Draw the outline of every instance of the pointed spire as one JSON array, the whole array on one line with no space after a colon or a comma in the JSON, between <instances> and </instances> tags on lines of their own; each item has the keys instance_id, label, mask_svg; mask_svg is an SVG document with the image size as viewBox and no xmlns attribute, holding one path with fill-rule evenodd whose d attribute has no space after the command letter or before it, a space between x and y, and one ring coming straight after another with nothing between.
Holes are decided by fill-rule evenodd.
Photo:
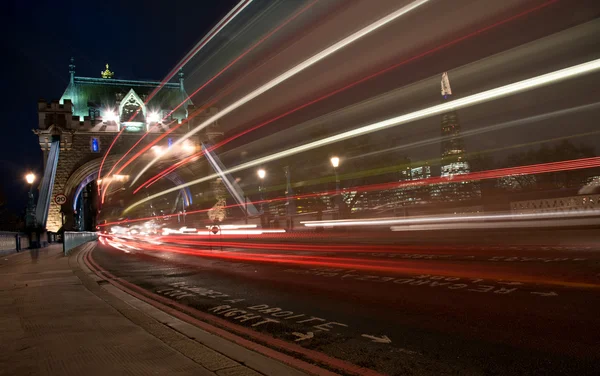
<instances>
[{"instance_id":1,"label":"pointed spire","mask_svg":"<svg viewBox=\"0 0 600 376\"><path fill-rule=\"evenodd\" d=\"M71 56L69 68L70 78L70 83L72 84L74 83L75 67L76 67L74 63L74 58L72 57Z\"/></svg>"},{"instance_id":2,"label":"pointed spire","mask_svg":"<svg viewBox=\"0 0 600 376\"><path fill-rule=\"evenodd\" d=\"M446 98L451 95L452 95L452 93L449 81L448 73L444 72L442 76L441 87L441 93L444 98Z\"/></svg>"},{"instance_id":3,"label":"pointed spire","mask_svg":"<svg viewBox=\"0 0 600 376\"><path fill-rule=\"evenodd\" d=\"M179 75L180 89L182 91L184 91L184 74L182 68L179 69L178 77Z\"/></svg>"}]
</instances>

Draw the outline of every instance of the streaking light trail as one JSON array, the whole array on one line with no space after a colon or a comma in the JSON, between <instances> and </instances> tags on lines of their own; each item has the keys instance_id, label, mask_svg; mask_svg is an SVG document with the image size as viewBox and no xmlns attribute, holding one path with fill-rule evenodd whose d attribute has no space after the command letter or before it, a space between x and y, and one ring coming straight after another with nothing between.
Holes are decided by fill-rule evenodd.
<instances>
[{"instance_id":1,"label":"streaking light trail","mask_svg":"<svg viewBox=\"0 0 600 376\"><path fill-rule=\"evenodd\" d=\"M550 5L557 2L559 0L552 0L529 9L493 24L474 31L451 41L409 58L376 72L363 77L357 80L301 105L266 121L256 125L226 139L214 145L209 149L212 151L234 140L258 129L273 122L299 111L314 104L322 101L348 89L400 67L471 38L497 27L523 17ZM190 162L194 159L189 156L187 160L183 160L174 165L169 167L141 184L134 192L134 194L144 187L148 187L158 180L166 175L170 172ZM191 157L198 157L204 154L200 152Z\"/></svg>"},{"instance_id":2,"label":"streaking light trail","mask_svg":"<svg viewBox=\"0 0 600 376\"><path fill-rule=\"evenodd\" d=\"M430 0L417 0L399 9L336 43L299 64L282 74L225 108L215 115L209 118L192 130L180 138L174 145L181 143L207 126L262 94L320 61L339 50L400 17L409 12L428 2ZM131 186L155 163L163 156L157 156L144 167L131 182Z\"/></svg>"},{"instance_id":3,"label":"streaking light trail","mask_svg":"<svg viewBox=\"0 0 600 376\"><path fill-rule=\"evenodd\" d=\"M145 101L146 105L164 86L164 84L170 80L177 72L180 69L209 42L242 11L254 0L242 0L220 21L216 24L176 66L165 78L158 87L153 90ZM98 172L98 179L102 178L101 172L106 159L117 140L126 128L123 128L113 140L103 157ZM121 161L148 133L145 133L137 143L114 164L108 175L111 175L112 172ZM102 195L102 204L104 201L104 192ZM99 194L100 192L101 186L99 184L98 188Z\"/></svg>"},{"instance_id":4,"label":"streaking light trail","mask_svg":"<svg viewBox=\"0 0 600 376\"><path fill-rule=\"evenodd\" d=\"M336 227L359 226L378 226L401 225L424 224L441 224L474 222L510 220L518 221L564 218L576 218L596 216L600 215L600 210L587 210L589 211L559 212L538 213L526 214L509 214L452 216L434 217L406 218L377 218L357 220L312 221L300 222L308 227L327 226Z\"/></svg>"},{"instance_id":5,"label":"streaking light trail","mask_svg":"<svg viewBox=\"0 0 600 376\"><path fill-rule=\"evenodd\" d=\"M355 137L422 119L457 109L468 107L544 86L581 75L591 73L600 69L600 58L588 62L503 86L449 102L378 122L336 135L295 147L230 168L224 173L232 173L263 164L282 158ZM125 213L143 203L171 192L219 177L219 174L213 174L208 176L162 191L134 203L124 210Z\"/></svg>"},{"instance_id":6,"label":"streaking light trail","mask_svg":"<svg viewBox=\"0 0 600 376\"><path fill-rule=\"evenodd\" d=\"M583 111L588 111L598 109L600 106L600 102L593 103L566 109L551 112L511 121L492 125L480 128L464 131L461 132L461 136L464 138L484 133L501 130L512 127L525 125L557 117L574 114ZM445 137L435 137L390 148L367 153L347 158L346 159L348 160L367 157L389 152L414 148L435 144L452 138L452 136L447 136Z\"/></svg>"},{"instance_id":7,"label":"streaking light trail","mask_svg":"<svg viewBox=\"0 0 600 376\"><path fill-rule=\"evenodd\" d=\"M464 182L497 178L514 175L523 175L547 173L551 172L564 171L596 167L600 167L600 157L593 157L573 160L507 168L477 172L446 177L435 177L413 181L395 182L354 187L345 188L344 191L366 192L387 189L399 188L405 186L410 186ZM109 222L97 225L101 227L112 225L157 219L168 219L176 216L179 214L167 214L165 215L130 219L114 222ZM290 198L296 199L335 194L336 190L315 193L296 195ZM253 204L266 203L270 203L289 199L287 196L277 198L252 202ZM200 209L193 211L187 212L188 215L207 212L212 209ZM242 206L239 204L231 204L223 208L232 208Z\"/></svg>"}]
</instances>

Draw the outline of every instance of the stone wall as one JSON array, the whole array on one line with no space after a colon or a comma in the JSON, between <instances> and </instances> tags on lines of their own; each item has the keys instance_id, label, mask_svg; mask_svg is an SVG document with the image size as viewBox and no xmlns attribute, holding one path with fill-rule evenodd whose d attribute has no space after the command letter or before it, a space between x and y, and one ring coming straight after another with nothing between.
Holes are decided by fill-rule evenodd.
<instances>
[{"instance_id":1,"label":"stone wall","mask_svg":"<svg viewBox=\"0 0 600 376\"><path fill-rule=\"evenodd\" d=\"M78 168L91 161L102 157L112 142L116 134L76 133L72 135L72 142L68 145L61 140L61 147L57 169L52 194L52 199L49 210L47 225L48 230L54 232L58 231L62 225L61 218L61 206L55 204L53 198L58 194L65 192L65 186L69 178ZM127 135L119 138L112 149L117 153L128 150L137 141L139 136L133 136ZM65 214L65 223L72 223L73 212L72 207L72 202L75 190L72 190L67 198L67 202L63 205L63 211ZM92 152L91 147L91 141L92 137L98 138L100 143L100 148L99 152ZM110 166L104 166L110 169Z\"/></svg>"}]
</instances>

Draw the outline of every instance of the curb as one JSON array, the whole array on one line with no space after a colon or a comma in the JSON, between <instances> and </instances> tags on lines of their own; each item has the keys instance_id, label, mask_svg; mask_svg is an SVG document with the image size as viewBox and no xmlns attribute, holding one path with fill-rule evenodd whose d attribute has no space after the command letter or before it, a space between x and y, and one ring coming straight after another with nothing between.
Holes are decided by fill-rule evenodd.
<instances>
[{"instance_id":1,"label":"curb","mask_svg":"<svg viewBox=\"0 0 600 376\"><path fill-rule=\"evenodd\" d=\"M104 269L95 262L92 256L95 247L80 250L73 254L82 269L88 269L91 277L98 283L104 283L103 288L134 308L138 309L174 330L258 372L270 376L291 375L289 376L302 375L332 376L338 374L327 369L321 368L318 364L334 370L338 370L345 374L372 376L381 376L376 372L338 359L332 358L324 354L279 340L212 316L208 314L169 300L119 278ZM316 365L289 355L289 352L317 364ZM283 353L259 343L264 343L287 352ZM228 330L209 324L208 322L223 326Z\"/></svg>"}]
</instances>

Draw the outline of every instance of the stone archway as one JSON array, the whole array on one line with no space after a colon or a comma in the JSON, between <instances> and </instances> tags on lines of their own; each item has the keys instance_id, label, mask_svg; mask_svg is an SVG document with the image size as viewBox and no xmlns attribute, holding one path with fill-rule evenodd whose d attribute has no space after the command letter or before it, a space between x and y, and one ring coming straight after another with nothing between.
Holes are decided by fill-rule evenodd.
<instances>
[{"instance_id":1,"label":"stone archway","mask_svg":"<svg viewBox=\"0 0 600 376\"><path fill-rule=\"evenodd\" d=\"M100 165L103 162L101 157L85 163L75 170L68 178L64 186L63 194L67 197L67 202L60 208L52 201L49 213L48 223L61 223L61 211L64 215L64 225L65 229L72 229L74 225L74 211L73 206L79 186L86 181L89 182L90 178L97 175ZM117 162L122 155L116 155L107 157L102 171L108 172L113 165ZM57 227L54 231L58 231Z\"/></svg>"}]
</instances>

